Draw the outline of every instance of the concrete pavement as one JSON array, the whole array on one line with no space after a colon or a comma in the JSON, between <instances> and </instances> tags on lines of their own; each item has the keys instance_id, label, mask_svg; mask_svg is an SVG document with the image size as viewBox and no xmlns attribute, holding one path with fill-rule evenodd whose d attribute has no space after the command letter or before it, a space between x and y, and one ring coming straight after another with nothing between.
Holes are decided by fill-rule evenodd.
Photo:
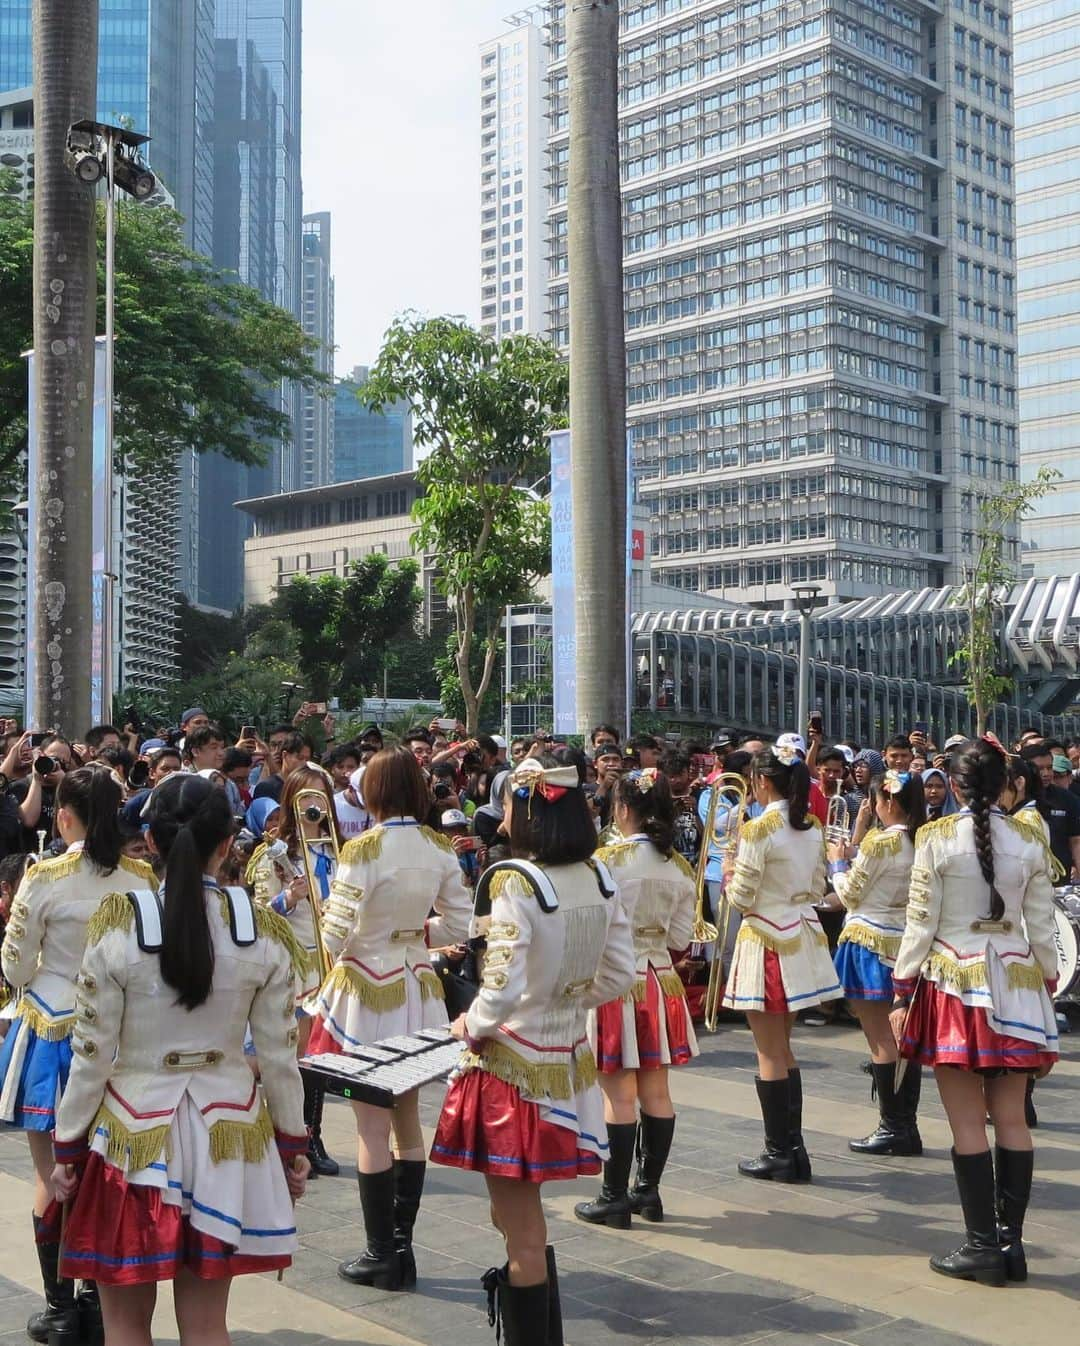
<instances>
[{"instance_id":1,"label":"concrete pavement","mask_svg":"<svg viewBox=\"0 0 1080 1346\"><path fill-rule=\"evenodd\" d=\"M806 1188L751 1182L736 1175L736 1158L761 1148L752 1045L744 1027L728 1026L702 1039L703 1057L673 1076L680 1119L664 1191L668 1220L623 1233L581 1226L571 1207L597 1183L553 1184L545 1188L551 1236L558 1249L567 1346L720 1342L725 1346L847 1343L851 1346L1015 1346L1074 1341L1080 1313L1080 1063L1067 1059L1037 1091L1041 1122L1037 1135L1036 1184L1026 1238L1033 1276L1028 1285L992 1290L935 1277L926 1266L928 1254L954 1246L960 1227L945 1125L932 1080L924 1084L923 1133L928 1152L920 1159L866 1161L847 1151L846 1140L873 1128L862 1038L854 1028L798 1029L798 1048L807 1099L805 1128L816 1180ZM336 1263L361 1247L351 1112L337 1103L327 1106L327 1145L344 1166L341 1178L314 1182L297 1212L303 1248L281 1285L271 1277L237 1278L230 1307L235 1346L315 1346L347 1342L384 1346L466 1346L493 1341L478 1277L502 1256L479 1177L432 1166L417 1231L420 1289L410 1296L359 1290L336 1278ZM7 1133L0 1141L0 1346L26 1341L22 1323L36 1305L37 1266L29 1235L30 1169L23 1137ZM161 1295L156 1342L176 1342L167 1288ZM435 1123L440 1091L425 1090L425 1122Z\"/></svg>"}]
</instances>

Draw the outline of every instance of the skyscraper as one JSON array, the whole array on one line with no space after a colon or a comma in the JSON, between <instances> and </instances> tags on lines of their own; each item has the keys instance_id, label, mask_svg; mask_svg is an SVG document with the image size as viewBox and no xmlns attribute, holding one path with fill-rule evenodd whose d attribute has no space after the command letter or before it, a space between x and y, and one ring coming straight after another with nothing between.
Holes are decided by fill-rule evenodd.
<instances>
[{"instance_id":1,"label":"skyscraper","mask_svg":"<svg viewBox=\"0 0 1080 1346\"><path fill-rule=\"evenodd\" d=\"M507 32L483 44L480 51L481 102L481 328L487 334L501 338L523 332L543 335L547 330L546 154L548 129L545 104L547 61L541 5L516 16Z\"/></svg>"},{"instance_id":2,"label":"skyscraper","mask_svg":"<svg viewBox=\"0 0 1080 1346\"><path fill-rule=\"evenodd\" d=\"M655 518L654 572L681 588L777 606L797 583L812 581L828 596L849 598L959 579L974 545L975 498L1017 474L1009 10L977 0L952 0L948 15L918 0L690 0L626 0L621 23L620 80L629 425L641 494ZM566 202L568 143L564 1L555 0L550 13L551 319L555 342L567 343Z\"/></svg>"},{"instance_id":3,"label":"skyscraper","mask_svg":"<svg viewBox=\"0 0 1080 1346\"><path fill-rule=\"evenodd\" d=\"M1024 475L1031 478L1042 466L1058 469L1063 478L1039 504L1023 528L1024 573L1039 576L1070 574L1080 570L1080 348L1080 88L1074 63L1080 62L1080 0L1047 5L1044 0L1020 0L1013 8L1015 35L1019 335L1021 456Z\"/></svg>"},{"instance_id":4,"label":"skyscraper","mask_svg":"<svg viewBox=\"0 0 1080 1346\"><path fill-rule=\"evenodd\" d=\"M318 343L314 358L319 371L332 376L334 360L334 285L331 269L331 219L328 211L303 216L302 322L305 333ZM335 480L333 463L334 447L334 399L315 390L301 390L301 435L297 465L297 489L329 484Z\"/></svg>"},{"instance_id":5,"label":"skyscraper","mask_svg":"<svg viewBox=\"0 0 1080 1346\"><path fill-rule=\"evenodd\" d=\"M350 377L342 380L336 386L334 404L334 481L338 483L405 472L412 466L412 423L410 405L406 402L389 405L382 413L371 411L360 403L356 393L367 381L370 372L366 366L354 367Z\"/></svg>"}]
</instances>

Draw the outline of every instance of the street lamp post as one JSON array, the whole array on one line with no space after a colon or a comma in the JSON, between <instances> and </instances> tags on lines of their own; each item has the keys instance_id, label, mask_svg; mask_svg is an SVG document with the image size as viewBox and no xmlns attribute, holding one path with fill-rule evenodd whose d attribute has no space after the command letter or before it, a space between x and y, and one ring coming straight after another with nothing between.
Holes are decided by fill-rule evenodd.
<instances>
[{"instance_id":1,"label":"street lamp post","mask_svg":"<svg viewBox=\"0 0 1080 1346\"><path fill-rule=\"evenodd\" d=\"M800 632L799 646L796 733L805 734L809 720L809 679L811 616L817 604L820 586L811 584L794 585L795 604L799 614Z\"/></svg>"}]
</instances>

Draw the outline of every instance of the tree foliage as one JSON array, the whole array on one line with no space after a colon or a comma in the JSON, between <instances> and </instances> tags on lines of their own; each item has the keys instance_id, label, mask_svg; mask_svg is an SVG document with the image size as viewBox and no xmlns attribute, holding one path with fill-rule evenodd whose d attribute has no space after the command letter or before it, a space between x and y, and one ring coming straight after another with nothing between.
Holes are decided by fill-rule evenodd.
<instances>
[{"instance_id":1,"label":"tree foliage","mask_svg":"<svg viewBox=\"0 0 1080 1346\"><path fill-rule=\"evenodd\" d=\"M314 387L330 383L314 364L315 343L305 335L295 318L184 246L181 217L167 209L120 203L116 210L115 367L117 443L135 463L171 464L181 450L189 448L200 454L215 451L240 463L259 464L266 460L268 445L288 434L289 422L272 390L284 379ZM10 486L26 436L27 390L24 351L32 345L31 302L33 207L0 192L0 486ZM99 260L97 330L104 330L104 271ZM98 206L99 259L103 259L104 209Z\"/></svg>"},{"instance_id":2,"label":"tree foliage","mask_svg":"<svg viewBox=\"0 0 1080 1346\"><path fill-rule=\"evenodd\" d=\"M977 734L985 733L990 708L1012 689L1012 680L999 671L1000 644L997 635L1009 587L1018 576L1007 555L1008 544L1038 500L1049 492L1061 474L1055 469L1042 467L1032 481L1008 483L997 492L983 496L979 506L979 525L975 538L975 554L953 603L966 609L968 618L967 633L951 660L964 668L969 702L976 708Z\"/></svg>"},{"instance_id":3,"label":"tree foliage","mask_svg":"<svg viewBox=\"0 0 1080 1346\"><path fill-rule=\"evenodd\" d=\"M324 700L335 694L347 705L356 704L379 683L390 640L414 629L423 596L416 584L419 566L410 558L393 565L383 553L374 553L353 563L346 579L331 575L315 580L299 576L280 592L270 608L271 615L289 624L298 637L298 658L307 699Z\"/></svg>"},{"instance_id":4,"label":"tree foliage","mask_svg":"<svg viewBox=\"0 0 1080 1346\"><path fill-rule=\"evenodd\" d=\"M505 605L527 600L536 581L550 569L550 526L547 504L525 487L548 475L548 431L565 424L569 389L568 370L550 343L529 335L498 342L483 336L459 319L444 317L426 320L411 316L395 320L360 398L375 411L402 399L412 406L415 442L431 450L416 472L423 493L414 506L414 545L435 554L440 591L447 597L453 623L453 660L469 732L478 729L479 708L493 677Z\"/></svg>"}]
</instances>

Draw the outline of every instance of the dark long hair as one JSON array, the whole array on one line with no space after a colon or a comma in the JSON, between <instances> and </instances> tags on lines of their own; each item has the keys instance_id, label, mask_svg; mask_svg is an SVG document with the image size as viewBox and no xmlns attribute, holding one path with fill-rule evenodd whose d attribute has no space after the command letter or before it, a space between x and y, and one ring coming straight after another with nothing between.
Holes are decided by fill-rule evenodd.
<instances>
[{"instance_id":1,"label":"dark long hair","mask_svg":"<svg viewBox=\"0 0 1080 1346\"><path fill-rule=\"evenodd\" d=\"M568 864L587 860L597 848L597 833L584 792L580 787L569 789L556 800L549 801L537 790L530 796L519 797L514 793L510 830L511 850L515 858L531 860L543 865ZM537 759L545 770L560 765L549 753Z\"/></svg>"},{"instance_id":2,"label":"dark long hair","mask_svg":"<svg viewBox=\"0 0 1080 1346\"><path fill-rule=\"evenodd\" d=\"M1033 803L1037 805L1042 802L1043 794L1042 778L1037 768L1032 761L1021 756L1010 755L1007 765L1007 774L1009 782L1015 790L1017 783L1022 781L1024 785L1024 794L1023 805Z\"/></svg>"},{"instance_id":3,"label":"dark long hair","mask_svg":"<svg viewBox=\"0 0 1080 1346\"><path fill-rule=\"evenodd\" d=\"M1006 758L1000 750L984 740L975 740L967 745L951 763L951 774L964 797L973 821L975 848L981 872L991 891L990 920L1000 920L1004 913L1004 902L996 888L990 812L1005 786L1008 774Z\"/></svg>"},{"instance_id":4,"label":"dark long hair","mask_svg":"<svg viewBox=\"0 0 1080 1346\"><path fill-rule=\"evenodd\" d=\"M674 847L675 820L673 799L668 779L659 773L634 771L621 776L616 786L615 799L630 810L641 830L665 857L670 858Z\"/></svg>"},{"instance_id":5,"label":"dark long hair","mask_svg":"<svg viewBox=\"0 0 1080 1346\"><path fill-rule=\"evenodd\" d=\"M121 788L108 770L92 767L81 767L65 775L57 787L55 806L67 808L77 816L86 829L83 853L101 873L110 874L117 868L123 843L119 827L118 814L122 796Z\"/></svg>"},{"instance_id":6,"label":"dark long hair","mask_svg":"<svg viewBox=\"0 0 1080 1346\"><path fill-rule=\"evenodd\" d=\"M877 798L883 794L900 805L906 817L906 828L909 836L913 842L917 832L925 823L927 819L924 789L921 776L911 772L909 780L897 794L891 795L884 790L883 780L879 778L872 782L870 789L872 803L876 806Z\"/></svg>"},{"instance_id":7,"label":"dark long hair","mask_svg":"<svg viewBox=\"0 0 1080 1346\"><path fill-rule=\"evenodd\" d=\"M755 755L752 762L752 775L760 776L770 781L789 805L789 822L795 831L807 831L813 824L807 816L811 780L809 771L804 761L799 757L789 766L780 761L770 748L762 750Z\"/></svg>"},{"instance_id":8,"label":"dark long hair","mask_svg":"<svg viewBox=\"0 0 1080 1346\"><path fill-rule=\"evenodd\" d=\"M178 1002L190 1010L206 1002L212 987L214 956L204 896L203 877L209 857L231 835L234 825L226 792L198 775L175 775L158 786L151 797L148 814L150 833L165 863L163 941L160 959L162 980L177 992Z\"/></svg>"}]
</instances>

